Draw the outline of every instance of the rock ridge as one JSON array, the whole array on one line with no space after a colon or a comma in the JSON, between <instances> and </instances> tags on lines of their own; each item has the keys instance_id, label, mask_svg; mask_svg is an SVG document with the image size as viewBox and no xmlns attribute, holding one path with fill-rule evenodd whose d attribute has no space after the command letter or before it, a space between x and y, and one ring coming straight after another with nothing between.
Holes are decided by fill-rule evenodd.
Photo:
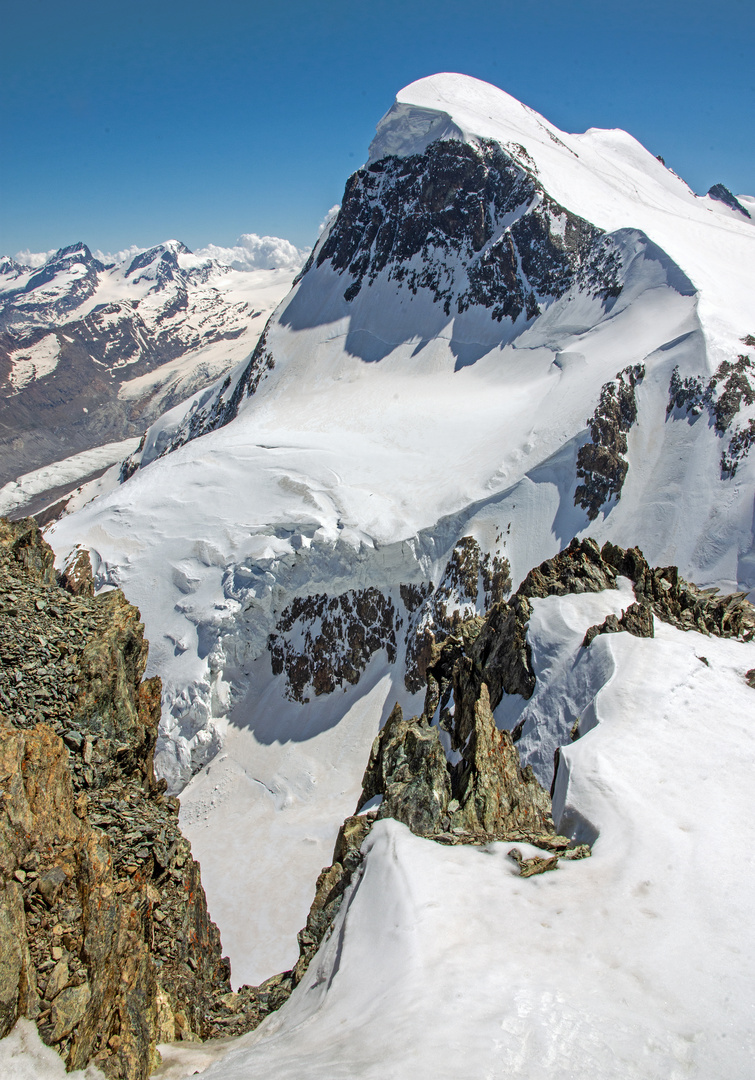
<instances>
[{"instance_id":1,"label":"rock ridge","mask_svg":"<svg viewBox=\"0 0 755 1080\"><path fill-rule=\"evenodd\" d=\"M154 780L152 761L160 712L160 679L142 680L148 651L138 613L117 589L94 598L88 557L79 551L57 580L52 553L32 519L10 522L0 519L0 980L0 1037L7 1034L21 1015L35 1021L42 1040L56 1049L71 1070L93 1062L112 1080L144 1080L158 1062L157 1042L240 1033L255 1025L266 1011L265 991L231 994L229 961L222 956L219 932L209 916L199 868L178 825L178 800L164 795L165 785Z\"/></svg>"}]
</instances>

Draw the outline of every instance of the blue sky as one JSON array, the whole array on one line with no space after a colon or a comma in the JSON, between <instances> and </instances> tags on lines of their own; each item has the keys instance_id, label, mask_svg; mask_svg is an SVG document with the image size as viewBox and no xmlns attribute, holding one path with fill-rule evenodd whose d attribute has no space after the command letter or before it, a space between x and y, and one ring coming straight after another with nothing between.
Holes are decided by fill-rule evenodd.
<instances>
[{"instance_id":1,"label":"blue sky","mask_svg":"<svg viewBox=\"0 0 755 1080\"><path fill-rule=\"evenodd\" d=\"M284 236L300 246L312 244L324 212L341 197L346 176L363 162L377 122L402 85L441 70L461 71L501 86L570 132L593 126L626 128L702 193L719 180L738 193L755 194L755 4L750 0L724 0L717 4L677 0L615 4L608 0L373 0L281 0L276 4L254 0L132 0L127 5L89 0L28 0L5 8L0 46L0 252L41 251L79 240L106 251L176 237L192 247L231 243L242 231Z\"/></svg>"}]
</instances>

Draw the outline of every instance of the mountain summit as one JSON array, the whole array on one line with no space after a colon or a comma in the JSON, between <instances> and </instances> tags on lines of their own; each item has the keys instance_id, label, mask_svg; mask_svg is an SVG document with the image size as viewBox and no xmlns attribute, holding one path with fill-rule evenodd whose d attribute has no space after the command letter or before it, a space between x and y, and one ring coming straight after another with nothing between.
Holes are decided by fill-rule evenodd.
<instances>
[{"instance_id":1,"label":"mountain summit","mask_svg":"<svg viewBox=\"0 0 755 1080\"><path fill-rule=\"evenodd\" d=\"M561 918L556 874L521 897L505 866L414 838L397 822L378 821L363 848L367 857L329 945L278 1021L282 1039L257 1042L248 1061L269 1062L276 1076L295 1075L292 1045L312 1064L307 1076L333 1076L332 1046L363 1076L383 1075L366 1048L386 1023L411 1059L413 1040L438 1061L416 1011L421 983L439 987L433 1006L451 1031L455 983L427 950L450 937L462 1000L506 1000L500 1017L485 1006L485 1046L501 1041L511 1075L535 1075L540 1043L558 1057L548 1025L555 1009L558 1031L582 1031L566 1055L606 1076L650 1076L627 1064L640 1036L661 1073L690 1056L702 1077L712 1050L692 1048L701 1018L669 934L677 887L658 880L666 849L683 893L682 849L723 794L720 776L702 760L720 722L705 712L718 698L731 702L733 725L722 737L735 756L748 702L751 643L729 625L742 594L718 613L737 641L709 639L702 590L754 588L755 407L754 222L714 197L702 197L623 131L564 132L492 85L447 73L411 83L381 120L366 163L348 179L341 205L247 362L157 420L121 471L121 484L52 527L49 539L62 558L81 541L90 550L98 586L120 586L141 611L165 692L156 767L182 797L182 820L201 862L211 910L241 981L256 982L296 963L295 938L342 819L353 813L373 739L398 704L438 730L450 769L462 768L464 687L482 679L473 715L511 733L527 776L553 792L557 826L595 847L592 860L563 871L570 915ZM588 561L583 575L537 590L530 572L573 542L570 552ZM515 659L503 683L487 684L488 646L505 639ZM679 974L680 1020L657 1031L655 1001L668 1004L673 970ZM642 1001L620 944L627 897ZM585 959L589 969L572 1010L563 998L563 979ZM511 925L542 950L536 973L511 943ZM606 1048L629 999L621 1048L613 1066ZM712 870L699 871L706 904L722 903ZM507 926L495 970L486 968L488 942ZM679 809L694 793L698 768L703 814ZM438 684L434 713L424 698L431 676ZM371 924L385 950L383 963L369 944ZM473 1043L474 1022L463 1020L464 1046ZM493 1067L481 1049L475 1076ZM705 960L709 987L723 974ZM500 889L518 913L506 920ZM614 568L597 582L598 558ZM349 994L363 1026L350 1024ZM463 893L467 870L478 893ZM466 937L469 910L481 912Z\"/></svg>"}]
</instances>

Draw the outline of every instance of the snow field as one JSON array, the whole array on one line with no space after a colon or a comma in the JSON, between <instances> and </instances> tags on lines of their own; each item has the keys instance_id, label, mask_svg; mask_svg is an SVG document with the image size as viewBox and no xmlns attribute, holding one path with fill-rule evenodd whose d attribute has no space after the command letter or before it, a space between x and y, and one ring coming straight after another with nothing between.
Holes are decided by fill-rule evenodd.
<instances>
[{"instance_id":1,"label":"snow field","mask_svg":"<svg viewBox=\"0 0 755 1080\"><path fill-rule=\"evenodd\" d=\"M390 819L377 824L365 843L363 868L305 979L284 1008L234 1044L203 1048L207 1080L240 1080L258 1073L311 1080L469 1076L578 1079L590 1074L606 1078L749 1078L753 1048L751 973L755 943L749 916L755 860L742 841L741 822L748 811L755 754L751 695L742 673L752 661L753 647L679 631L656 621L656 639L635 639L625 633L597 638L586 653L597 669L596 727L567 749L568 779L560 795L566 820L588 822L598 835L590 860L560 864L555 872L521 880L504 842L484 848L445 848L417 837ZM550 658L536 658L537 674L568 690L573 643L595 619L615 610L622 593L534 601L540 628L549 627ZM180 1050L176 1049L169 1076L179 1076ZM518 844L527 857L536 850Z\"/></svg>"}]
</instances>

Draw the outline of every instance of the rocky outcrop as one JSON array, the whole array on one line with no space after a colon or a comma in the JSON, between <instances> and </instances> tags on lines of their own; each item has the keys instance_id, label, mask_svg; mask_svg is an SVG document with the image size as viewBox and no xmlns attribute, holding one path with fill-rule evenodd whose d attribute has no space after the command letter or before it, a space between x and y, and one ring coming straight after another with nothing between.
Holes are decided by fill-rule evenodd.
<instances>
[{"instance_id":1,"label":"rocky outcrop","mask_svg":"<svg viewBox=\"0 0 755 1080\"><path fill-rule=\"evenodd\" d=\"M375 820L390 817L403 822L418 835L440 838L444 834L459 837L492 839L534 837L546 839L555 833L550 814L550 800L529 769L522 770L517 751L508 732L498 731L491 710L487 686L483 683L476 699L462 689L465 673L456 669L458 723L452 734L452 745L463 745L461 751L448 756L441 741L440 728L425 715L405 721L397 704L373 745L358 809L377 802ZM467 732L462 744L461 730Z\"/></svg>"},{"instance_id":2,"label":"rocky outcrop","mask_svg":"<svg viewBox=\"0 0 755 1080\"><path fill-rule=\"evenodd\" d=\"M600 553L604 562L632 581L636 598L640 605L649 606L657 617L681 630L694 630L707 635L751 641L755 638L755 610L746 598L748 593L742 592L719 596L717 588L701 589L681 577L677 567L651 568L638 548L624 549L607 542Z\"/></svg>"},{"instance_id":3,"label":"rocky outcrop","mask_svg":"<svg viewBox=\"0 0 755 1080\"><path fill-rule=\"evenodd\" d=\"M320 266L327 261L349 281L343 296L350 302L383 271L400 289L427 290L449 315L479 304L489 309L493 319L514 321L524 312L529 320L540 313L541 305L563 294L582 272L586 286L605 298L618 295L618 257L609 244L605 247L600 230L555 203L543 190L534 170L521 155L518 160L493 141L480 140L476 144L439 140L429 145L424 154L401 158L387 157L370 163L352 175L346 185L339 216L309 264Z\"/></svg>"},{"instance_id":4,"label":"rocky outcrop","mask_svg":"<svg viewBox=\"0 0 755 1080\"><path fill-rule=\"evenodd\" d=\"M417 692L425 687L428 665L438 644L457 632L462 623L478 612L500 602L511 588L510 565L506 557L498 553L483 551L474 537L466 536L459 540L452 551L437 587L428 582L413 606L407 605L406 656L405 686L411 692Z\"/></svg>"},{"instance_id":5,"label":"rocky outcrop","mask_svg":"<svg viewBox=\"0 0 755 1080\"><path fill-rule=\"evenodd\" d=\"M746 218L751 218L751 214L746 210L729 189L722 185L724 184L719 183L712 186L707 193L709 197L723 203L731 209L741 214Z\"/></svg>"},{"instance_id":6,"label":"rocky outcrop","mask_svg":"<svg viewBox=\"0 0 755 1080\"><path fill-rule=\"evenodd\" d=\"M597 624L587 629L583 642L584 647L589 646L596 636L601 634L618 633L624 631L641 638L654 638L654 626L652 609L648 603L639 604L635 603L630 605L622 612L620 618L613 614L609 614L602 624Z\"/></svg>"},{"instance_id":7,"label":"rocky outcrop","mask_svg":"<svg viewBox=\"0 0 755 1080\"><path fill-rule=\"evenodd\" d=\"M734 421L743 409L755 404L755 363L748 354L740 354L734 362L724 360L707 382L700 376L680 377L678 366L673 371L669 387L669 400L666 413L667 418L685 416L693 423L705 410L717 435L727 443L721 453L720 466L722 479L733 479L742 460L747 456L755 438L755 418L749 417L742 426L734 426ZM755 338L749 335L742 340L749 348L755 344Z\"/></svg>"},{"instance_id":8,"label":"rocky outcrop","mask_svg":"<svg viewBox=\"0 0 755 1080\"><path fill-rule=\"evenodd\" d=\"M452 797L451 781L445 753L439 738L438 729L418 718L405 721L400 706L396 705L373 744L363 783L358 809L380 796L382 800L377 814L378 818L391 817L402 822L419 835L430 835L442 831L444 822L449 826L448 807Z\"/></svg>"},{"instance_id":9,"label":"rocky outcrop","mask_svg":"<svg viewBox=\"0 0 755 1080\"><path fill-rule=\"evenodd\" d=\"M425 687L427 667L434 648L473 614L500 601L511 587L510 566L505 556L483 551L475 538L466 536L454 546L437 586L431 581L415 584L400 583L397 596L373 587L332 596L317 594L296 598L282 612L268 642L273 674L285 676L285 692L288 699L307 704L313 694L317 696L357 683L373 655L384 649L389 664L397 661L402 634L406 660L405 684L412 693Z\"/></svg>"},{"instance_id":10,"label":"rocky outcrop","mask_svg":"<svg viewBox=\"0 0 755 1080\"><path fill-rule=\"evenodd\" d=\"M635 387L645 376L645 365L637 364L620 371L614 380L604 384L594 414L588 421L591 441L580 447L577 458L577 477L584 482L576 487L574 503L586 509L589 520L594 520L603 506L613 498L619 500L628 469L626 457L628 447L627 434L637 419Z\"/></svg>"},{"instance_id":11,"label":"rocky outcrop","mask_svg":"<svg viewBox=\"0 0 755 1080\"><path fill-rule=\"evenodd\" d=\"M475 306L488 312L491 320L524 326L574 286L608 306L621 292L622 260L618 244L601 230L556 202L542 187L535 164L522 146L479 139L472 143L438 139L422 153L406 157L386 156L357 170L347 181L339 212L295 281L304 289L326 265L342 277L343 298L350 304L380 276L394 289L428 297L446 317L459 316ZM159 450L159 456L234 419L243 400L255 392L260 382L276 361L264 334L237 383L198 407L171 442Z\"/></svg>"},{"instance_id":12,"label":"rocky outcrop","mask_svg":"<svg viewBox=\"0 0 755 1080\"><path fill-rule=\"evenodd\" d=\"M331 693L336 687L357 683L373 654L384 648L391 663L396 659L396 613L391 598L374 587L330 597L321 593L295 599L282 613L275 631L268 640L273 674L286 674L286 694L292 700L307 703L311 692L318 695Z\"/></svg>"},{"instance_id":13,"label":"rocky outcrop","mask_svg":"<svg viewBox=\"0 0 755 1080\"><path fill-rule=\"evenodd\" d=\"M11 523L0 520L0 874L0 1036L7 1034L20 1015L35 1021L43 1041L55 1047L71 1069L93 1061L113 1080L141 1080L156 1065L156 1042L241 1032L255 1026L268 1010L265 988L247 988L238 995L231 994L229 962L222 957L219 934L208 914L198 866L178 828L178 800L166 796L151 769L160 710L160 679L142 680L148 650L137 610L116 590L95 599L81 553L62 575L78 595L67 592L56 580L52 554L32 520Z\"/></svg>"}]
</instances>

